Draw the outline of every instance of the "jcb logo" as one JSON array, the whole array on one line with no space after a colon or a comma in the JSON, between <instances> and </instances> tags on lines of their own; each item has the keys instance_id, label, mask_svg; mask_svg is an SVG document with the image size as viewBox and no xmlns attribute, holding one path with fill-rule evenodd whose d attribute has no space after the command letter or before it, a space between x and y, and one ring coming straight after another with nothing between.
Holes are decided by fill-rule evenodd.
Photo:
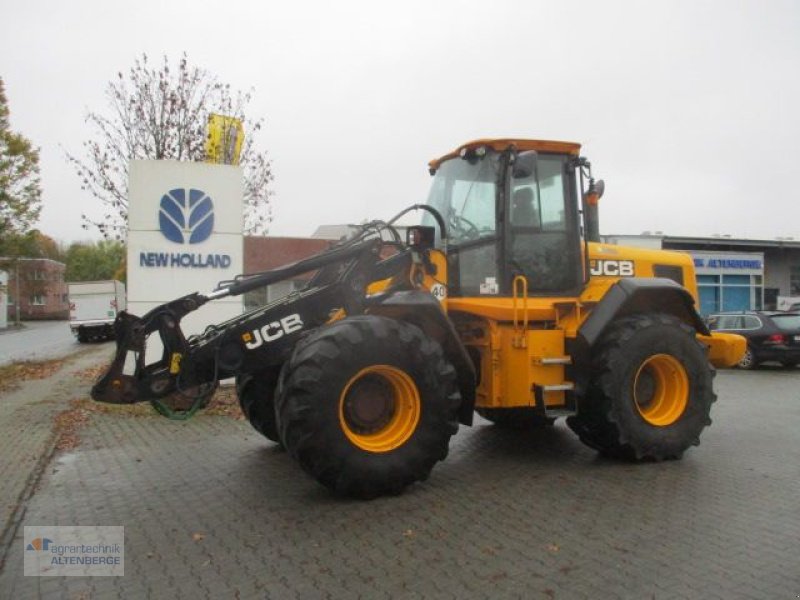
<instances>
[{"instance_id":1,"label":"jcb logo","mask_svg":"<svg viewBox=\"0 0 800 600\"><path fill-rule=\"evenodd\" d=\"M592 276L632 277L635 275L634 262L627 260L590 260L590 272Z\"/></svg>"},{"instance_id":2,"label":"jcb logo","mask_svg":"<svg viewBox=\"0 0 800 600\"><path fill-rule=\"evenodd\" d=\"M302 329L304 325L299 314L293 314L274 322L265 325L259 329L255 329L250 332L243 334L242 338L247 349L252 350L261 346L265 343L270 343L275 341L286 335L293 333Z\"/></svg>"}]
</instances>

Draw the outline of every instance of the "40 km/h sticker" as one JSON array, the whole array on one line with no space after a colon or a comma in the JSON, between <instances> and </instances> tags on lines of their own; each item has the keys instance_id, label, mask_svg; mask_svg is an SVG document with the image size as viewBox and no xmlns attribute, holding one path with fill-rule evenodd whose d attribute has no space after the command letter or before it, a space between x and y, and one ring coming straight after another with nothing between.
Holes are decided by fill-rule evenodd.
<instances>
[{"instance_id":1,"label":"40 km/h sticker","mask_svg":"<svg viewBox=\"0 0 800 600\"><path fill-rule=\"evenodd\" d=\"M430 289L430 293L440 302L446 299L447 294L447 290L445 285L437 283L433 285Z\"/></svg>"}]
</instances>

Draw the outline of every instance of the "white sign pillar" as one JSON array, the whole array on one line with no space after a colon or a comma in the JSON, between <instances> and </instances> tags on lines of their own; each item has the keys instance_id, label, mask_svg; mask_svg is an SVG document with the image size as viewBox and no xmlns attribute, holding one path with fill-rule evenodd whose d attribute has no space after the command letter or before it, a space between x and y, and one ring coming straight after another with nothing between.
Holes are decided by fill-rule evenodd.
<instances>
[{"instance_id":1,"label":"white sign pillar","mask_svg":"<svg viewBox=\"0 0 800 600\"><path fill-rule=\"evenodd\" d=\"M156 306L193 292L208 293L221 281L233 278L243 270L243 175L241 167L193 162L138 160L130 162L128 222L127 269L128 311L139 317ZM201 333L208 325L222 322L241 314L243 309L241 295L210 302L182 320L182 328L186 335Z\"/></svg>"}]
</instances>

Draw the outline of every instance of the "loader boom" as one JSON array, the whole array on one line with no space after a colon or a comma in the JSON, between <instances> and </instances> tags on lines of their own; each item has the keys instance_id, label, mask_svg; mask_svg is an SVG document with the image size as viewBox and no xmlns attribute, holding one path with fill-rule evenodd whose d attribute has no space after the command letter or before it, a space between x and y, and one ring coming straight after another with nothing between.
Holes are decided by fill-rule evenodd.
<instances>
[{"instance_id":1,"label":"loader boom","mask_svg":"<svg viewBox=\"0 0 800 600\"><path fill-rule=\"evenodd\" d=\"M115 322L117 341L116 355L107 373L92 387L92 397L98 401L121 404L160 399L174 393L194 394L197 388L212 392L218 380L283 363L291 352L299 337L328 321L337 310L343 310L349 315L362 313L367 284L392 277L408 269L413 249L390 244L396 253L381 259L381 249L387 247L380 238L373 237L347 244L274 270L222 282L209 294L192 293L157 307L140 318L123 311ZM316 272L304 290L223 323L209 326L202 334L186 338L180 327L180 319L210 301L228 296L234 296L309 272ZM158 333L163 349L160 360L146 365L147 337Z\"/></svg>"}]
</instances>

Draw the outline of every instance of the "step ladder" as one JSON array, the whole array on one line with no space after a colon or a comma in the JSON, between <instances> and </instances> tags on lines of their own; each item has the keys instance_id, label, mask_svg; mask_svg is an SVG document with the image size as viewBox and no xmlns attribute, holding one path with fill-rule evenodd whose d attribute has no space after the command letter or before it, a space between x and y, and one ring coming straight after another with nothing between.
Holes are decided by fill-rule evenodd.
<instances>
[{"instance_id":1,"label":"step ladder","mask_svg":"<svg viewBox=\"0 0 800 600\"><path fill-rule=\"evenodd\" d=\"M575 415L577 411L577 405L575 397L575 386L573 382L564 381L560 383L546 384L533 384L532 391L534 398L536 412L546 418L555 418ZM527 348L528 316L528 307L527 280L523 275L519 275L514 278L512 286L514 338L511 345L516 348ZM543 356L534 358L535 364L541 367L546 367L550 366L562 368L572 364L572 358L568 356ZM549 392L564 392L564 403L560 405L547 407L545 403L545 395Z\"/></svg>"},{"instance_id":2,"label":"step ladder","mask_svg":"<svg viewBox=\"0 0 800 600\"><path fill-rule=\"evenodd\" d=\"M544 418L553 418L573 416L577 413L577 404L575 394L575 385L573 382L566 381L556 384L533 384L532 391L534 398L536 411ZM564 366L572 364L571 356L563 356L561 357L544 357L536 361L543 366L552 365ZM545 403L545 396L547 392L564 392L564 403L561 405L553 405L547 406Z\"/></svg>"}]
</instances>

